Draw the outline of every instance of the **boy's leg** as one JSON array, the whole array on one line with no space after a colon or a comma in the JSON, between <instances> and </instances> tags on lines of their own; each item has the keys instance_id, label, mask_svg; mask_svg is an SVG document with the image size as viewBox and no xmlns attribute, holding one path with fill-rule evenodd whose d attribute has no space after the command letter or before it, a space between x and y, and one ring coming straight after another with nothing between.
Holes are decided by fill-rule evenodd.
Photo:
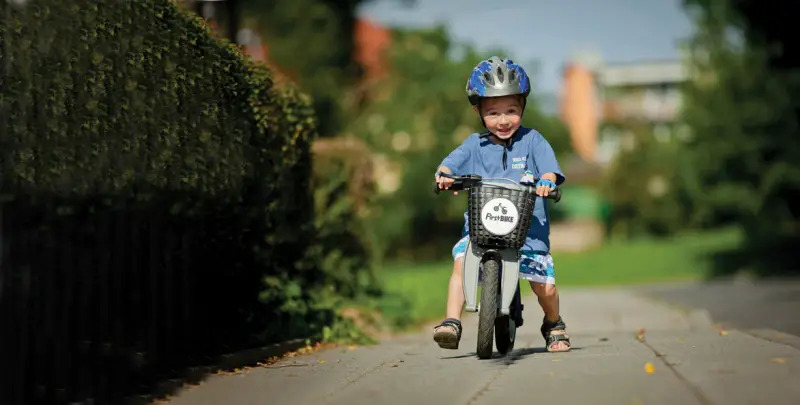
<instances>
[{"instance_id":1,"label":"boy's leg","mask_svg":"<svg viewBox=\"0 0 800 405\"><path fill-rule=\"evenodd\" d=\"M462 284L463 263L464 257L462 256L455 260L449 283L446 308L446 319L440 324L435 327L433 338L441 348L448 349L457 349L460 340L461 332L461 326L460 319L464 303L464 296Z\"/></svg>"},{"instance_id":2,"label":"boy's leg","mask_svg":"<svg viewBox=\"0 0 800 405\"><path fill-rule=\"evenodd\" d=\"M549 284L530 281L531 288L536 295L539 303L543 310L545 315L545 319L552 322L557 322L560 316L559 309L559 298L556 286L553 284Z\"/></svg>"},{"instance_id":3,"label":"boy's leg","mask_svg":"<svg viewBox=\"0 0 800 405\"><path fill-rule=\"evenodd\" d=\"M446 317L459 320L463 311L464 303L465 300L463 288L463 268L464 256L461 256L455 259L452 273L449 281L447 302L446 307Z\"/></svg>"},{"instance_id":4,"label":"boy's leg","mask_svg":"<svg viewBox=\"0 0 800 405\"><path fill-rule=\"evenodd\" d=\"M559 297L557 289L554 284L542 283L530 281L533 292L537 295L538 301L545 314L542 330L548 345L547 350L558 352L570 350L570 345L563 322L560 315L559 308ZM562 336L567 340L563 340L556 338L547 338L548 335L555 337Z\"/></svg>"},{"instance_id":5,"label":"boy's leg","mask_svg":"<svg viewBox=\"0 0 800 405\"><path fill-rule=\"evenodd\" d=\"M464 296L462 283L463 275L463 264L468 238L463 238L454 246L453 251L454 262L448 286L448 291L446 305L446 319L434 328L434 340L438 343L441 348L450 349L457 349L461 334L461 327L460 318L463 311L464 301Z\"/></svg>"},{"instance_id":6,"label":"boy's leg","mask_svg":"<svg viewBox=\"0 0 800 405\"><path fill-rule=\"evenodd\" d=\"M566 327L560 315L560 305L558 292L555 283L555 273L552 257L546 252L523 251L521 259L520 272L521 277L528 280L545 315L541 331L546 341L547 351L566 351L570 349L569 337L566 333Z\"/></svg>"}]
</instances>

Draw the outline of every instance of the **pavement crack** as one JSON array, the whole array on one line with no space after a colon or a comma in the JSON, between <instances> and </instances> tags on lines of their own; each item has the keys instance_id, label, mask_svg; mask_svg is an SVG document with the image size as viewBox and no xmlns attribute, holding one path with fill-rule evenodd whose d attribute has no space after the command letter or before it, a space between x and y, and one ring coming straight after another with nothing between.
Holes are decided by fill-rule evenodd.
<instances>
[{"instance_id":1,"label":"pavement crack","mask_svg":"<svg viewBox=\"0 0 800 405\"><path fill-rule=\"evenodd\" d=\"M467 402L467 405L471 405L475 404L478 399L486 392L490 389L491 385L501 376L506 369L511 365L509 364L502 369L495 372L491 379L484 384L480 389L473 394Z\"/></svg>"},{"instance_id":2,"label":"pavement crack","mask_svg":"<svg viewBox=\"0 0 800 405\"><path fill-rule=\"evenodd\" d=\"M658 361L671 371L681 382L687 386L698 401L700 403L704 405L712 405L713 403L698 387L693 384L676 369L673 364L667 361L664 355L652 346L643 335L637 336L637 340L653 352Z\"/></svg>"},{"instance_id":3,"label":"pavement crack","mask_svg":"<svg viewBox=\"0 0 800 405\"><path fill-rule=\"evenodd\" d=\"M800 350L800 337L775 330L769 329L751 329L749 330L741 330L741 332L758 339L781 345L789 347L796 350Z\"/></svg>"},{"instance_id":4,"label":"pavement crack","mask_svg":"<svg viewBox=\"0 0 800 405\"><path fill-rule=\"evenodd\" d=\"M386 360L381 362L377 365L362 372L355 376L355 378L348 378L347 381L336 389L328 392L321 396L321 400L325 401L329 400L339 392L350 386L373 372L378 370L391 361Z\"/></svg>"},{"instance_id":5,"label":"pavement crack","mask_svg":"<svg viewBox=\"0 0 800 405\"><path fill-rule=\"evenodd\" d=\"M492 377L479 389L470 397L466 404L467 405L474 405L479 398L489 390L494 382L507 370L516 363L516 361L523 357L518 350L513 350L505 356L495 360L502 360L504 367L496 371ZM525 347L529 347L532 342L528 341Z\"/></svg>"}]
</instances>

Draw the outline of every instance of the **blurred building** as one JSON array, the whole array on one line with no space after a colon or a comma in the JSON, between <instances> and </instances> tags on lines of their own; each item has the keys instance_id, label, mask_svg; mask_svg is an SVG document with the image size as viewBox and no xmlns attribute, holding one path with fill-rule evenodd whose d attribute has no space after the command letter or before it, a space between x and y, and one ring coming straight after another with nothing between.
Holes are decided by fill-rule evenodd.
<instances>
[{"instance_id":1,"label":"blurred building","mask_svg":"<svg viewBox=\"0 0 800 405\"><path fill-rule=\"evenodd\" d=\"M361 65L364 70L364 79L369 82L382 78L388 73L389 67L386 53L391 42L391 34L389 29L374 22L361 18L356 20L354 36L355 48L355 60Z\"/></svg>"},{"instance_id":2,"label":"blurred building","mask_svg":"<svg viewBox=\"0 0 800 405\"><path fill-rule=\"evenodd\" d=\"M596 59L589 62L579 57L567 64L565 68L561 104L561 116L570 130L576 152L585 162L607 165L625 144L634 126L649 128L660 141L667 141L676 135L682 137L686 131L676 122L682 101L680 87L688 76L681 60L646 61L620 64L604 64Z\"/></svg>"},{"instance_id":3,"label":"blurred building","mask_svg":"<svg viewBox=\"0 0 800 405\"><path fill-rule=\"evenodd\" d=\"M678 117L681 106L680 86L688 77L680 60L648 61L620 64L605 64L597 54L580 54L568 63L563 70L563 84L560 102L560 116L570 131L573 147L577 156L562 165L570 180L569 198L561 203L565 219L551 228L551 248L562 251L579 251L598 246L603 240L602 224L606 219L608 203L591 184L601 180L605 169L620 151L633 145L635 141L634 131L641 136L652 136L661 142L669 142L677 134L679 139L685 131L680 128Z\"/></svg>"},{"instance_id":4,"label":"blurred building","mask_svg":"<svg viewBox=\"0 0 800 405\"><path fill-rule=\"evenodd\" d=\"M243 52L253 59L269 65L278 81L287 80L286 72L280 72L276 65L270 61L269 46L253 27L242 26L242 8L240 0L178 0L186 7L190 9L207 20L212 28L242 48ZM363 68L363 79L366 84L384 76L388 71L388 64L385 56L385 52L391 42L390 30L374 22L361 18L356 20L354 32L354 60Z\"/></svg>"}]
</instances>

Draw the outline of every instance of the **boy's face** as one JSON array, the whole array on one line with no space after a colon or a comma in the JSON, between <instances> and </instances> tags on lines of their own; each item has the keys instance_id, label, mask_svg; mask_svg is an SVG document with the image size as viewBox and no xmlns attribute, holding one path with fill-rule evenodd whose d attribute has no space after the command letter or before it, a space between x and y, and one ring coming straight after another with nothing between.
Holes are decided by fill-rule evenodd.
<instances>
[{"instance_id":1,"label":"boy's face","mask_svg":"<svg viewBox=\"0 0 800 405\"><path fill-rule=\"evenodd\" d=\"M521 122L522 106L520 96L513 95L509 96L495 97L484 98L479 105L475 108L483 119L488 130L499 138L505 140L511 137L519 127Z\"/></svg>"}]
</instances>

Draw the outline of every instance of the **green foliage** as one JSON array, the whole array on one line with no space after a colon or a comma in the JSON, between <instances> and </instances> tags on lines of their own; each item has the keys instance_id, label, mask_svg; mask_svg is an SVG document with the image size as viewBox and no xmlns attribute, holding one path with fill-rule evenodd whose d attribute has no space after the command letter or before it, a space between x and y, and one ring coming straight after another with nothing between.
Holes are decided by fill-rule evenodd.
<instances>
[{"instance_id":1,"label":"green foliage","mask_svg":"<svg viewBox=\"0 0 800 405\"><path fill-rule=\"evenodd\" d=\"M356 326L351 319L339 317L329 326L324 326L321 341L330 343L343 344L349 344L368 345L377 343L375 338L371 336Z\"/></svg>"},{"instance_id":2,"label":"green foliage","mask_svg":"<svg viewBox=\"0 0 800 405\"><path fill-rule=\"evenodd\" d=\"M264 36L264 41L268 44L270 60L276 64L306 91L314 95L314 107L320 122L319 132L323 137L337 134L342 125L342 97L345 89L354 84L361 75L353 57L353 36L355 20L355 9L362 0L287 0L271 1L247 0L245 7L258 29Z\"/></svg>"},{"instance_id":3,"label":"green foliage","mask_svg":"<svg viewBox=\"0 0 800 405\"><path fill-rule=\"evenodd\" d=\"M796 96L800 88L800 70L796 49L789 46L797 29L788 28L789 24L764 24L765 10L751 2L724 2L686 1L694 13L698 27L689 47L694 80L687 86L684 119L693 129L694 137L690 144L690 155L696 181L690 185L690 192L696 199L693 209L696 221L705 224L715 224L733 221L744 225L748 239L745 249L758 249L764 255L785 258L783 265L798 266L794 250L785 249L800 240L800 206L796 203L800 195L800 146L797 140L797 133L800 126L800 104Z\"/></svg>"},{"instance_id":4,"label":"green foliage","mask_svg":"<svg viewBox=\"0 0 800 405\"><path fill-rule=\"evenodd\" d=\"M363 221L372 203L373 188L372 169L369 150L363 142L350 138L329 138L316 141L313 147L314 160L312 182L312 188L314 193L315 231L315 244L310 247L309 251L315 258L316 265L326 276L325 285L333 287L342 297L355 298L364 293L370 294L378 292L372 266L374 253L370 248L370 232Z\"/></svg>"},{"instance_id":5,"label":"green foliage","mask_svg":"<svg viewBox=\"0 0 800 405\"><path fill-rule=\"evenodd\" d=\"M607 230L612 237L627 238L644 235L654 235L665 236L690 227L691 223L688 208L690 196L686 194L685 187L687 174L684 169L688 163L682 152L685 143L678 137L655 138L651 124L641 123L627 123L618 128L622 132L621 141L621 150L606 174L601 188L604 199L610 204L611 208L607 221Z\"/></svg>"},{"instance_id":6,"label":"green foliage","mask_svg":"<svg viewBox=\"0 0 800 405\"><path fill-rule=\"evenodd\" d=\"M22 6L0 1L2 56L0 159L3 192L13 198L32 196L39 200L98 210L124 206L126 210L170 215L192 223L205 249L195 266L204 274L218 274L240 283L239 301L248 307L239 319L268 330L271 339L306 334L329 318L332 306L319 306L327 278L320 276L316 256L324 253L306 251L314 242L313 201L308 189L311 172L310 143L315 134L316 123L310 99L292 87L276 88L269 72L245 59L236 47L216 39L203 20L165 0L123 3L104 1L81 4L49 0L37 0ZM229 267L206 269L202 257L230 258Z\"/></svg>"},{"instance_id":7,"label":"green foliage","mask_svg":"<svg viewBox=\"0 0 800 405\"><path fill-rule=\"evenodd\" d=\"M263 167L255 167L254 157L276 165L294 166L297 154L281 155L282 150L254 150L251 145L258 138L277 138L288 147L307 140L313 123L305 110L296 110L297 117L268 118L308 102L291 93L280 95L265 72L257 73L232 46L222 45L214 39L203 21L181 11L167 1L128 4L92 3L85 7L67 2L35 1L20 9L8 6L11 17L4 20L4 59L7 69L3 84L2 110L7 121L3 135L4 186L31 192L41 191L66 196L129 194L133 188L143 193L152 190L193 193L225 198L242 189L245 180Z\"/></svg>"}]
</instances>

